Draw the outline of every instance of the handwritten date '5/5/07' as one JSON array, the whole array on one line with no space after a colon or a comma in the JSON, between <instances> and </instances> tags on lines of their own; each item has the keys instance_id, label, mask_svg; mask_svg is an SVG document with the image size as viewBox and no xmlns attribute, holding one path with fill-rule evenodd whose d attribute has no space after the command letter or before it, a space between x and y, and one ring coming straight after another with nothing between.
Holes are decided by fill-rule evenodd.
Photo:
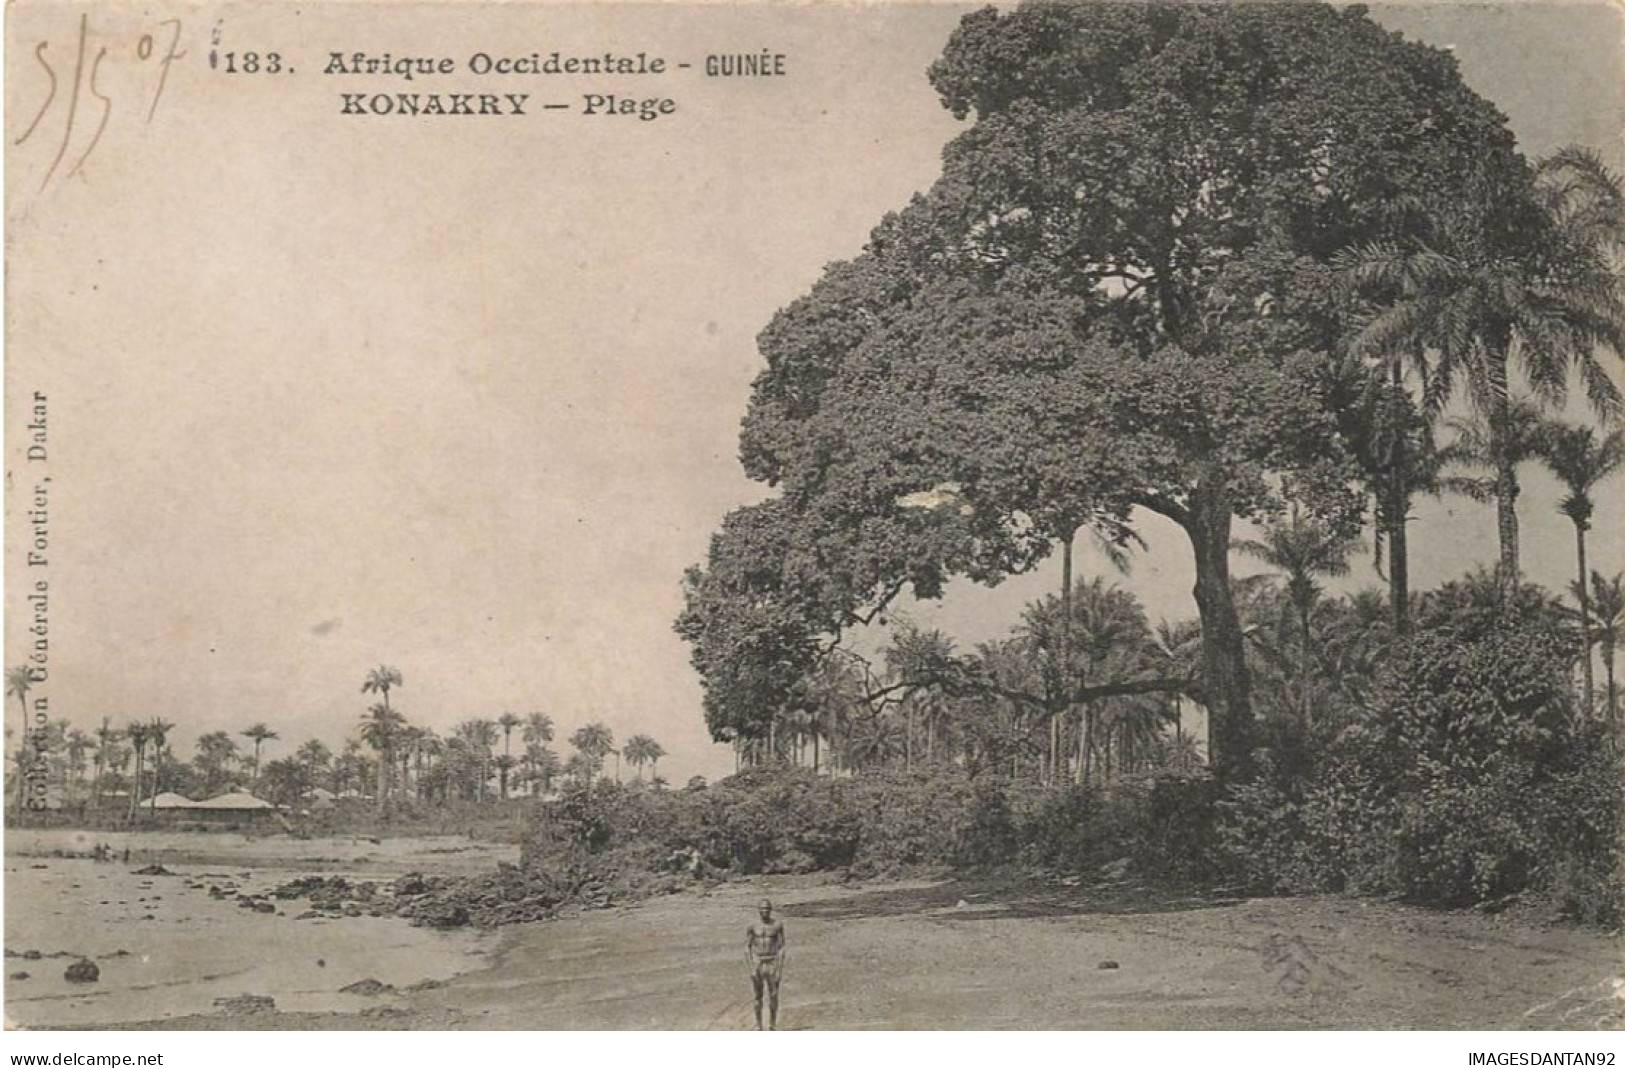
<instances>
[{"instance_id":1,"label":"handwritten date '5/5/07'","mask_svg":"<svg viewBox=\"0 0 1625 1068\"><path fill-rule=\"evenodd\" d=\"M163 98L172 65L188 54L180 47L184 27L179 19L160 20L134 34L105 38L93 31L88 14L81 14L69 57L62 59L49 38L35 43L33 56L43 77L43 101L13 145L22 146L37 134L45 141L52 126L61 128L52 160L39 188L44 189L60 171L65 179L80 173L101 140L116 110L122 110L123 100L116 87L106 84L101 69L110 54L116 59L134 60L133 68L142 73L145 83L138 92L146 105L144 122L151 123ZM74 145L76 131L83 145L65 172L61 170Z\"/></svg>"}]
</instances>

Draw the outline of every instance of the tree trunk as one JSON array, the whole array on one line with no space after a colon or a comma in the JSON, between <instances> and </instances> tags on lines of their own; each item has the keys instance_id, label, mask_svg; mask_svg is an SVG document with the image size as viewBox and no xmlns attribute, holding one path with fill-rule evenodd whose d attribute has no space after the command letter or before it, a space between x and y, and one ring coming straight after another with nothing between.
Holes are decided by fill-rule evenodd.
<instances>
[{"instance_id":1,"label":"tree trunk","mask_svg":"<svg viewBox=\"0 0 1625 1068\"><path fill-rule=\"evenodd\" d=\"M154 764L153 768L154 776L153 787L149 810L155 820L156 813L156 799L160 786L161 764L163 747L162 744L155 746Z\"/></svg>"},{"instance_id":2,"label":"tree trunk","mask_svg":"<svg viewBox=\"0 0 1625 1068\"><path fill-rule=\"evenodd\" d=\"M1081 786L1087 784L1086 771L1088 737L1086 729L1086 722L1089 715L1090 706L1086 704L1079 713L1078 732L1077 767L1074 781Z\"/></svg>"},{"instance_id":3,"label":"tree trunk","mask_svg":"<svg viewBox=\"0 0 1625 1068\"><path fill-rule=\"evenodd\" d=\"M1404 391L1402 364L1395 359L1391 366L1391 399L1393 403L1394 443L1391 451L1386 499L1381 509L1389 550L1389 592L1394 634L1401 638L1409 633L1408 548L1407 525L1411 493L1409 481L1409 457L1407 449L1407 420L1403 417L1408 413L1409 403Z\"/></svg>"},{"instance_id":4,"label":"tree trunk","mask_svg":"<svg viewBox=\"0 0 1625 1068\"><path fill-rule=\"evenodd\" d=\"M135 754L135 761L134 776L130 792L130 802L127 814L127 820L133 823L138 807L138 800L143 764L143 752L142 748L137 748Z\"/></svg>"},{"instance_id":5,"label":"tree trunk","mask_svg":"<svg viewBox=\"0 0 1625 1068\"><path fill-rule=\"evenodd\" d=\"M1310 621L1312 610L1312 604L1303 599L1298 606L1300 626L1300 655L1301 659L1299 675L1301 710L1303 726L1306 734L1312 726L1311 653Z\"/></svg>"},{"instance_id":6,"label":"tree trunk","mask_svg":"<svg viewBox=\"0 0 1625 1068\"><path fill-rule=\"evenodd\" d=\"M1409 494L1403 473L1396 470L1389 491L1389 501L1385 508L1384 525L1388 542L1389 556L1388 584L1393 628L1396 636L1403 637L1409 634L1408 549L1407 520Z\"/></svg>"},{"instance_id":7,"label":"tree trunk","mask_svg":"<svg viewBox=\"0 0 1625 1068\"><path fill-rule=\"evenodd\" d=\"M1222 486L1212 485L1205 477L1192 495L1184 525L1194 551L1196 578L1194 594L1202 627L1202 696L1208 711L1208 752L1216 772L1227 779L1244 777L1251 763L1252 713L1243 635L1230 587L1229 556L1232 511Z\"/></svg>"},{"instance_id":8,"label":"tree trunk","mask_svg":"<svg viewBox=\"0 0 1625 1068\"><path fill-rule=\"evenodd\" d=\"M1059 661L1060 706L1052 712L1051 757L1052 764L1051 773L1052 782L1058 784L1063 776L1059 765L1061 761L1060 726L1062 718L1069 713L1071 705L1070 670L1073 579L1073 544L1077 533L1074 526L1065 532L1062 547L1061 632L1061 645Z\"/></svg>"},{"instance_id":9,"label":"tree trunk","mask_svg":"<svg viewBox=\"0 0 1625 1068\"><path fill-rule=\"evenodd\" d=\"M1611 733L1617 733L1618 721L1617 692L1615 678L1615 658L1612 645L1605 643L1602 648L1604 666L1605 670L1606 690Z\"/></svg>"},{"instance_id":10,"label":"tree trunk","mask_svg":"<svg viewBox=\"0 0 1625 1068\"><path fill-rule=\"evenodd\" d=\"M93 797L93 807L99 811L101 796L101 783L106 766L107 748L107 742L109 723L108 718L104 717L102 724L102 729L98 737L98 746L95 775L92 791Z\"/></svg>"},{"instance_id":11,"label":"tree trunk","mask_svg":"<svg viewBox=\"0 0 1625 1068\"><path fill-rule=\"evenodd\" d=\"M1494 467L1500 578L1504 589L1510 592L1516 587L1519 575L1519 537L1516 503L1520 489L1506 438L1511 418L1504 345L1497 350L1503 355L1490 366L1491 410L1488 414L1491 458Z\"/></svg>"},{"instance_id":12,"label":"tree trunk","mask_svg":"<svg viewBox=\"0 0 1625 1068\"><path fill-rule=\"evenodd\" d=\"M1583 708L1588 719L1595 717L1594 698L1594 672L1592 658L1593 641L1590 628L1589 599L1587 584L1587 566L1585 532L1587 524L1577 521L1575 526L1577 557L1579 573L1578 593L1583 641L1583 667L1584 695Z\"/></svg>"},{"instance_id":13,"label":"tree trunk","mask_svg":"<svg viewBox=\"0 0 1625 1068\"><path fill-rule=\"evenodd\" d=\"M376 778L375 789L377 793L377 808L381 817L387 810L388 783L392 776L393 764L393 757L391 749L387 746L380 751L379 758L376 763Z\"/></svg>"},{"instance_id":14,"label":"tree trunk","mask_svg":"<svg viewBox=\"0 0 1625 1068\"><path fill-rule=\"evenodd\" d=\"M1081 784L1087 786L1091 783L1094 760L1094 727L1096 719L1096 711L1091 704L1083 709L1083 721L1080 740L1080 757L1081 761L1080 776Z\"/></svg>"},{"instance_id":15,"label":"tree trunk","mask_svg":"<svg viewBox=\"0 0 1625 1068\"><path fill-rule=\"evenodd\" d=\"M1500 550L1500 566L1503 584L1510 590L1516 587L1519 574L1519 536L1516 501L1520 491L1514 466L1504 461L1498 461L1496 481L1497 515L1497 531Z\"/></svg>"}]
</instances>

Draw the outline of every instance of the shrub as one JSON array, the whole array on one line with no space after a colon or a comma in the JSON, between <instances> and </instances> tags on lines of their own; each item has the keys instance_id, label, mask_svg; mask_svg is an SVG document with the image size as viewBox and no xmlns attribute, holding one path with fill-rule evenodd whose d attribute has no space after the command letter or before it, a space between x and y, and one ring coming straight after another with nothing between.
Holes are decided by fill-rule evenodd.
<instances>
[{"instance_id":1,"label":"shrub","mask_svg":"<svg viewBox=\"0 0 1625 1068\"><path fill-rule=\"evenodd\" d=\"M1278 774L1267 760L1257 778L1230 787L1220 805L1219 843L1231 872L1250 888L1267 892L1334 890L1387 893L1438 904L1468 905L1531 891L1550 893L1567 916L1599 923L1619 915L1621 766L1599 729L1578 720L1568 678L1573 642L1547 603L1525 596L1512 607L1493 611L1436 612L1392 662L1374 690L1373 704L1334 742L1316 783Z\"/></svg>"}]
</instances>

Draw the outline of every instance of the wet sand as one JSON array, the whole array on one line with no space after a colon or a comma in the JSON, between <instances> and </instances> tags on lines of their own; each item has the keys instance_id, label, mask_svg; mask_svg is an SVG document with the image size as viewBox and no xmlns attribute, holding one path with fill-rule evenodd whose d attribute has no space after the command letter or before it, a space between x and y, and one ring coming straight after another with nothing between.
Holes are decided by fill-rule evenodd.
<instances>
[{"instance_id":1,"label":"wet sand","mask_svg":"<svg viewBox=\"0 0 1625 1068\"><path fill-rule=\"evenodd\" d=\"M158 1027L211 1028L733 1029L753 1026L742 939L758 898L768 893L780 904L790 941L780 1024L787 1029L951 1028L1252 1029L1482 1029L1619 1028L1625 1025L1625 942L1603 932L1527 926L1507 919L1337 898L1271 899L1167 898L1129 887L1107 890L1000 882L903 883L854 887L780 877L733 884L709 894L687 893L547 923L506 928L487 968L461 974L442 987L393 999L387 1016L360 1017L337 1012L239 1018L207 1016L153 1022Z\"/></svg>"},{"instance_id":2,"label":"wet sand","mask_svg":"<svg viewBox=\"0 0 1625 1068\"><path fill-rule=\"evenodd\" d=\"M296 874L345 874L352 878L387 880L407 870L457 872L489 870L497 859L512 859L513 849L458 839L304 840L197 834L8 832L5 865L5 1019L8 1027L81 1027L213 1013L215 999L246 994L273 997L279 1010L359 1013L391 1000L342 994L339 988L369 978L397 987L440 980L480 967L497 940L491 933L429 931L390 917L295 920L307 905L300 900L276 901L273 913L240 907L239 894L264 894ZM71 983L63 972L80 957L94 960L101 972L96 983ZM118 859L108 863L51 854L85 851L98 842L110 845ZM135 869L158 862L175 875L139 875ZM209 886L220 887L224 896L210 896ZM121 862L127 844L132 860Z\"/></svg>"},{"instance_id":3,"label":"wet sand","mask_svg":"<svg viewBox=\"0 0 1625 1068\"><path fill-rule=\"evenodd\" d=\"M500 861L517 862L518 846L451 836L400 837L376 840L355 836L297 838L286 835L248 835L231 832L133 831L87 831L56 829L6 829L4 843L6 857L49 861L64 854L85 855L98 844L106 844L120 861L127 849L131 866L140 867L150 864L244 866L294 873L344 872L388 877L411 871L441 874L474 874L489 871Z\"/></svg>"}]
</instances>

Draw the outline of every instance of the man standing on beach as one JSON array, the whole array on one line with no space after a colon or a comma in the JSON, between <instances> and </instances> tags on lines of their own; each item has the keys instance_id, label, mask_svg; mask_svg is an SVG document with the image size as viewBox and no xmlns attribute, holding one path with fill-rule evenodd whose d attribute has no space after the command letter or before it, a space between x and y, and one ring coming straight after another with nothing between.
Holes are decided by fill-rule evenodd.
<instances>
[{"instance_id":1,"label":"man standing on beach","mask_svg":"<svg viewBox=\"0 0 1625 1068\"><path fill-rule=\"evenodd\" d=\"M783 923L773 917L772 903L764 898L759 905L759 921L750 925L747 932L747 960L750 966L754 995L755 1018L758 1030L762 1029L762 1013L764 988L768 996L770 1015L768 1029L776 1029L780 984L786 952L785 930Z\"/></svg>"}]
</instances>

